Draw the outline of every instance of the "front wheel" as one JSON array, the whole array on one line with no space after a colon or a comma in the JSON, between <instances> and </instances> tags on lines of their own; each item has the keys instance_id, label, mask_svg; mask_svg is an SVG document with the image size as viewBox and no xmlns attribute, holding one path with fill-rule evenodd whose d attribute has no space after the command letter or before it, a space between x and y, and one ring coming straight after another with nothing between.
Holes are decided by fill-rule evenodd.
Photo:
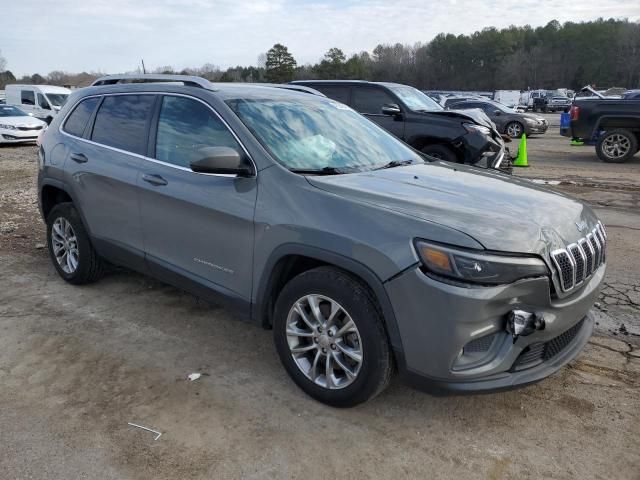
<instances>
[{"instance_id":1,"label":"front wheel","mask_svg":"<svg viewBox=\"0 0 640 480\"><path fill-rule=\"evenodd\" d=\"M421 151L425 154L437 159L452 162L458 162L458 159L456 155L451 149L444 145L434 144L436 145L428 145L424 147Z\"/></svg>"},{"instance_id":2,"label":"front wheel","mask_svg":"<svg viewBox=\"0 0 640 480\"><path fill-rule=\"evenodd\" d=\"M506 125L505 129L505 133L507 133L510 137L515 138L520 138L524 132L524 128L522 124L518 122L511 122Z\"/></svg>"},{"instance_id":3,"label":"front wheel","mask_svg":"<svg viewBox=\"0 0 640 480\"><path fill-rule=\"evenodd\" d=\"M610 163L623 163L630 159L638 150L638 140L633 133L625 129L616 129L607 132L599 138L596 147L596 152L598 156L603 162Z\"/></svg>"},{"instance_id":4,"label":"front wheel","mask_svg":"<svg viewBox=\"0 0 640 480\"><path fill-rule=\"evenodd\" d=\"M299 387L316 400L337 407L351 407L375 397L388 385L392 371L392 358L381 314L368 288L357 279L343 271L330 267L320 267L303 273L291 280L284 288L277 299L274 316L274 340L281 362L290 376Z\"/></svg>"}]
</instances>

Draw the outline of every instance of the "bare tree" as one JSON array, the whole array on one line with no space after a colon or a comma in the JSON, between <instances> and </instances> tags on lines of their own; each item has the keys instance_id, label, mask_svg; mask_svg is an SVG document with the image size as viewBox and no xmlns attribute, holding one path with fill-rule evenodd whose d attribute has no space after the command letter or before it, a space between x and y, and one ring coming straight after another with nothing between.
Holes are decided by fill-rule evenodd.
<instances>
[{"instance_id":1,"label":"bare tree","mask_svg":"<svg viewBox=\"0 0 640 480\"><path fill-rule=\"evenodd\" d=\"M6 68L7 62L4 56L2 56L2 53L0 49L0 72L4 72Z\"/></svg>"}]
</instances>

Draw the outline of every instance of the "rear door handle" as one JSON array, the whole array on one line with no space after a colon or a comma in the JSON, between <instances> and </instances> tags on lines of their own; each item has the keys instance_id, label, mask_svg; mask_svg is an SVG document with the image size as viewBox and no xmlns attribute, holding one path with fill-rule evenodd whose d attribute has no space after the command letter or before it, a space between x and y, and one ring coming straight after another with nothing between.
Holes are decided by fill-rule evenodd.
<instances>
[{"instance_id":1,"label":"rear door handle","mask_svg":"<svg viewBox=\"0 0 640 480\"><path fill-rule=\"evenodd\" d=\"M70 156L70 158L74 161L78 163L85 163L89 160L88 159L84 154L80 153L72 153Z\"/></svg>"},{"instance_id":2,"label":"rear door handle","mask_svg":"<svg viewBox=\"0 0 640 480\"><path fill-rule=\"evenodd\" d=\"M167 180L166 180L162 177L160 175L152 174L143 174L142 178L144 181L149 183L155 186L163 186L168 184Z\"/></svg>"}]
</instances>

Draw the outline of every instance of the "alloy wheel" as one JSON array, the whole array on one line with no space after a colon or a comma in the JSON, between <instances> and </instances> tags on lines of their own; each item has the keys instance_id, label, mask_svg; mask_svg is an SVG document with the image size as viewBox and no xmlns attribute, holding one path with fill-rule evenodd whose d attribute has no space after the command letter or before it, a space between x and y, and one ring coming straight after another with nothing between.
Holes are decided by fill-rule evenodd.
<instances>
[{"instance_id":1,"label":"alloy wheel","mask_svg":"<svg viewBox=\"0 0 640 480\"><path fill-rule=\"evenodd\" d=\"M507 130L507 134L510 136L515 138L520 136L522 133L522 128L520 124L516 123L513 123L508 125Z\"/></svg>"},{"instance_id":2,"label":"alloy wheel","mask_svg":"<svg viewBox=\"0 0 640 480\"><path fill-rule=\"evenodd\" d=\"M631 147L631 143L629 139L625 136L620 134L614 134L605 138L602 144L602 150L606 156L612 159L616 159L621 158L628 154Z\"/></svg>"},{"instance_id":3,"label":"alloy wheel","mask_svg":"<svg viewBox=\"0 0 640 480\"><path fill-rule=\"evenodd\" d=\"M77 239L76 235L69 221L62 217L58 217L54 222L51 229L51 236L53 253L58 264L63 271L68 274L72 274L77 270L79 262L79 253Z\"/></svg>"},{"instance_id":4,"label":"alloy wheel","mask_svg":"<svg viewBox=\"0 0 640 480\"><path fill-rule=\"evenodd\" d=\"M317 385L329 389L342 389L353 383L358 376L363 362L363 352L360 334L354 321L345 309L336 301L323 295L311 294L298 299L289 310L286 326L286 338L293 360L303 374Z\"/></svg>"}]
</instances>

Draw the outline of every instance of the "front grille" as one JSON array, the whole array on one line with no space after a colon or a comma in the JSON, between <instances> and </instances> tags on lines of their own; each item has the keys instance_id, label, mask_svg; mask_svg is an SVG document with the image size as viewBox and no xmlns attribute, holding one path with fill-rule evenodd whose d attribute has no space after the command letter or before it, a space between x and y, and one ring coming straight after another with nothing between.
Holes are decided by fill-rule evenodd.
<instances>
[{"instance_id":1,"label":"front grille","mask_svg":"<svg viewBox=\"0 0 640 480\"><path fill-rule=\"evenodd\" d=\"M576 243L570 245L565 249L560 249L556 250L551 253L551 258L558 275L561 289L564 292L569 292L581 284L590 277L605 260L606 242L606 233L601 222L599 222L594 229L583 238L579 239Z\"/></svg>"},{"instance_id":2,"label":"front grille","mask_svg":"<svg viewBox=\"0 0 640 480\"><path fill-rule=\"evenodd\" d=\"M584 318L582 320L558 336L546 342L535 343L528 346L522 351L514 363L511 370L516 371L522 370L533 367L543 362L551 359L560 353L571 344L580 331L584 323Z\"/></svg>"},{"instance_id":3,"label":"front grille","mask_svg":"<svg viewBox=\"0 0 640 480\"><path fill-rule=\"evenodd\" d=\"M16 128L21 131L26 131L39 130L43 128L42 126L36 126L30 127L20 126Z\"/></svg>"}]
</instances>

